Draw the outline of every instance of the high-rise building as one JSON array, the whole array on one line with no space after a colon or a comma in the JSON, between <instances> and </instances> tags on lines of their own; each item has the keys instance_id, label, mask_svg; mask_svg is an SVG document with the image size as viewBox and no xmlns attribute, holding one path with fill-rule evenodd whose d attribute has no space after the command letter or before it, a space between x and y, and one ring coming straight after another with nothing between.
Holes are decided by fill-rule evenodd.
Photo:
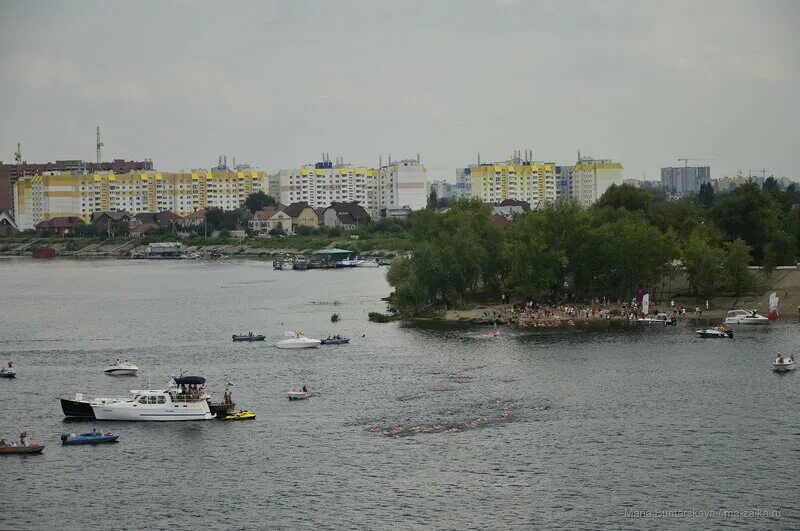
<instances>
[{"instance_id":1,"label":"high-rise building","mask_svg":"<svg viewBox=\"0 0 800 531\"><path fill-rule=\"evenodd\" d=\"M21 230L34 228L38 223L60 216L78 216L88 222L93 212L108 211L126 211L132 213L171 211L179 215L186 215L202 208L219 208L230 210L241 207L249 193L267 190L268 178L264 172L258 171L237 172L196 170L188 173L173 173L149 171L120 174L112 172L82 173L47 172L43 175L27 176L18 180L14 187L14 201L17 223Z\"/></svg>"},{"instance_id":2,"label":"high-rise building","mask_svg":"<svg viewBox=\"0 0 800 531\"><path fill-rule=\"evenodd\" d=\"M581 157L571 169L571 179L572 187L571 198L586 207L597 201L612 184L621 185L623 181L623 165L608 159L596 159Z\"/></svg>"},{"instance_id":3,"label":"high-rise building","mask_svg":"<svg viewBox=\"0 0 800 531\"><path fill-rule=\"evenodd\" d=\"M116 159L110 162L103 162L97 163L78 160L58 160L54 162L40 163L30 163L26 161L19 164L13 163L5 164L0 161L0 211L13 209L13 191L14 185L21 177L61 173L113 172L119 174L135 171L149 171L153 169L153 162L148 159L141 161L127 161L120 159Z\"/></svg>"},{"instance_id":4,"label":"high-rise building","mask_svg":"<svg viewBox=\"0 0 800 531\"><path fill-rule=\"evenodd\" d=\"M711 179L709 166L685 166L681 167L669 167L661 168L661 186L667 193L678 197L690 195L698 193L702 184L709 183Z\"/></svg>"},{"instance_id":5,"label":"high-rise building","mask_svg":"<svg viewBox=\"0 0 800 531\"><path fill-rule=\"evenodd\" d=\"M334 202L348 203L355 201L369 211L371 215L375 215L379 209L377 184L373 170L341 162L334 163L326 160L318 163L305 165L299 168L282 170L269 176L269 194L282 204L288 204L305 201L314 209L330 206Z\"/></svg>"},{"instance_id":6,"label":"high-rise building","mask_svg":"<svg viewBox=\"0 0 800 531\"><path fill-rule=\"evenodd\" d=\"M409 208L413 210L424 208L427 200L427 185L426 170L418 160L405 160L390 162L375 169L347 164L340 159L334 163L329 160L303 166L299 168L282 170L269 176L269 193L281 203L287 204L300 201L306 201L314 208L326 207L335 202L358 202L373 217L377 217L382 209Z\"/></svg>"},{"instance_id":7,"label":"high-rise building","mask_svg":"<svg viewBox=\"0 0 800 531\"><path fill-rule=\"evenodd\" d=\"M456 176L457 182L456 187L458 196L476 197L487 203L498 203L507 199L521 200L533 205L543 201L554 200L558 198L555 163L549 162L537 162L516 157L504 162L477 164L457 169Z\"/></svg>"},{"instance_id":8,"label":"high-rise building","mask_svg":"<svg viewBox=\"0 0 800 531\"><path fill-rule=\"evenodd\" d=\"M452 183L446 181L440 180L436 180L429 183L429 194L435 192L437 199L452 199L454 194L453 189L454 187Z\"/></svg>"}]
</instances>

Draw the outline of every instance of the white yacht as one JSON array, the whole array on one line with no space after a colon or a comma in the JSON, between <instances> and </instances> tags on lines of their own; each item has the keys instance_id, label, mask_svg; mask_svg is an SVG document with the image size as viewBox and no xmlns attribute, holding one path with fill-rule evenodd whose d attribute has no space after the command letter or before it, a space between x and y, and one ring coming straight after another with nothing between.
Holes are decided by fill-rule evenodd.
<instances>
[{"instance_id":1,"label":"white yacht","mask_svg":"<svg viewBox=\"0 0 800 531\"><path fill-rule=\"evenodd\" d=\"M321 344L321 340L309 338L298 331L287 333L288 338L277 342L276 347L283 349L317 348Z\"/></svg>"},{"instance_id":2,"label":"white yacht","mask_svg":"<svg viewBox=\"0 0 800 531\"><path fill-rule=\"evenodd\" d=\"M740 309L728 311L725 320L725 325L758 325L769 324L769 319L757 313L756 310L747 310Z\"/></svg>"},{"instance_id":3,"label":"white yacht","mask_svg":"<svg viewBox=\"0 0 800 531\"><path fill-rule=\"evenodd\" d=\"M126 360L124 361L117 359L115 363L106 368L104 372L110 375L116 375L135 376L138 371L138 367L131 363Z\"/></svg>"},{"instance_id":4,"label":"white yacht","mask_svg":"<svg viewBox=\"0 0 800 531\"><path fill-rule=\"evenodd\" d=\"M208 396L199 389L190 389L180 382L190 378L199 383L190 385L202 385L205 380L199 377L183 377L175 380L178 385L171 386L165 390L136 390L130 391L134 398L102 404L90 404L97 420L148 421L179 421L210 420L216 416L209 411Z\"/></svg>"}]
</instances>

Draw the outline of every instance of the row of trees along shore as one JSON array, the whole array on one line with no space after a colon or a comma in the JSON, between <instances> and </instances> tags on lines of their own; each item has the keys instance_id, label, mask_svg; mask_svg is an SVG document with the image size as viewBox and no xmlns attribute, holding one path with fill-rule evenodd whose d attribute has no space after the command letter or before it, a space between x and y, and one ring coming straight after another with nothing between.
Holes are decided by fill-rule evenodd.
<instances>
[{"instance_id":1,"label":"row of trees along shore","mask_svg":"<svg viewBox=\"0 0 800 531\"><path fill-rule=\"evenodd\" d=\"M782 192L772 178L761 188L751 182L727 194L716 196L712 187L704 185L699 196L668 201L662 192L653 192L626 185L610 187L596 203L587 209L574 202L556 201L534 211L517 215L504 231L493 226L489 208L477 199L457 200L444 215L429 208L413 213L410 224L413 255L395 260L386 276L394 291L391 302L403 315L414 315L434 307L451 307L474 300L498 298L500 293L510 293L523 300L572 300L590 297L630 300L639 287L649 287L658 301L677 275L685 275L691 294L701 298L726 293L737 297L755 287L759 278L747 267L753 264L763 266L763 274L768 277L777 265L794 265L800 240L800 218L795 207L800 201L800 187L792 185Z\"/></svg>"}]
</instances>

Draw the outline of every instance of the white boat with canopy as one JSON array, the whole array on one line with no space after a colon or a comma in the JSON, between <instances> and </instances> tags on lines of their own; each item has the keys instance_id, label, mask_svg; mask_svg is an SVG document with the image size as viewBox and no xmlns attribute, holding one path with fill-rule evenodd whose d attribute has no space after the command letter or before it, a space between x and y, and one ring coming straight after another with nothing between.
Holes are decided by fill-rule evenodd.
<instances>
[{"instance_id":1,"label":"white boat with canopy","mask_svg":"<svg viewBox=\"0 0 800 531\"><path fill-rule=\"evenodd\" d=\"M756 309L750 310L737 309L735 310L728 311L725 320L725 325L762 325L769 324L769 319L766 317L757 313Z\"/></svg>"},{"instance_id":2,"label":"white boat with canopy","mask_svg":"<svg viewBox=\"0 0 800 531\"><path fill-rule=\"evenodd\" d=\"M204 393L205 378L198 376L185 376L173 379L173 383L166 390L131 390L132 398L103 404L90 404L97 420L145 421L180 421L211 420L216 416L210 412L208 401L209 396Z\"/></svg>"}]
</instances>

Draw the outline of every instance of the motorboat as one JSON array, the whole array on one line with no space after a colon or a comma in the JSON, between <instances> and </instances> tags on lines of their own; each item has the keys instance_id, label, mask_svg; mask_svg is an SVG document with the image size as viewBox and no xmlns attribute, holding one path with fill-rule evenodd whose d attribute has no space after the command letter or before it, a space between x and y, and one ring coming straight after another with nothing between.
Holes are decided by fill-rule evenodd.
<instances>
[{"instance_id":1,"label":"motorboat","mask_svg":"<svg viewBox=\"0 0 800 531\"><path fill-rule=\"evenodd\" d=\"M365 261L357 259L346 259L335 262L335 268L347 268L358 267Z\"/></svg>"},{"instance_id":2,"label":"motorboat","mask_svg":"<svg viewBox=\"0 0 800 531\"><path fill-rule=\"evenodd\" d=\"M721 326L716 328L711 328L696 330L699 337L704 338L733 338L734 333L731 329L724 326Z\"/></svg>"},{"instance_id":3,"label":"motorboat","mask_svg":"<svg viewBox=\"0 0 800 531\"><path fill-rule=\"evenodd\" d=\"M225 416L223 420L251 420L256 418L256 414L248 410L241 410L234 413Z\"/></svg>"},{"instance_id":4,"label":"motorboat","mask_svg":"<svg viewBox=\"0 0 800 531\"><path fill-rule=\"evenodd\" d=\"M15 443L7 444L3 438L0 444L0 455L5 454L37 454L42 452L45 446L29 439L26 432L22 432L20 435L19 444Z\"/></svg>"},{"instance_id":5,"label":"motorboat","mask_svg":"<svg viewBox=\"0 0 800 531\"><path fill-rule=\"evenodd\" d=\"M725 325L762 325L769 324L769 320L768 318L757 313L755 309L749 310L737 309L739 310L734 310L728 311L725 320Z\"/></svg>"},{"instance_id":6,"label":"motorboat","mask_svg":"<svg viewBox=\"0 0 800 531\"><path fill-rule=\"evenodd\" d=\"M356 267L377 267L381 264L379 264L379 259L377 258L373 258L375 259L359 259L357 262Z\"/></svg>"},{"instance_id":7,"label":"motorboat","mask_svg":"<svg viewBox=\"0 0 800 531\"><path fill-rule=\"evenodd\" d=\"M15 454L40 454L46 446L44 445L35 444L30 446L18 446L12 445L0 446L0 455Z\"/></svg>"},{"instance_id":8,"label":"motorboat","mask_svg":"<svg viewBox=\"0 0 800 531\"><path fill-rule=\"evenodd\" d=\"M117 442L119 436L109 431L107 432L101 432L93 431L88 433L76 434L72 433L68 434L62 434L61 437L62 445L92 445Z\"/></svg>"},{"instance_id":9,"label":"motorboat","mask_svg":"<svg viewBox=\"0 0 800 531\"><path fill-rule=\"evenodd\" d=\"M262 335L255 335L251 333L247 334L238 335L234 334L232 338L234 342L245 341L261 341L265 340L266 336Z\"/></svg>"},{"instance_id":10,"label":"motorboat","mask_svg":"<svg viewBox=\"0 0 800 531\"><path fill-rule=\"evenodd\" d=\"M288 396L289 400L300 400L308 398L311 396L311 393L305 386L302 388L295 387L288 392Z\"/></svg>"},{"instance_id":11,"label":"motorboat","mask_svg":"<svg viewBox=\"0 0 800 531\"><path fill-rule=\"evenodd\" d=\"M309 263L307 260L303 259L295 259L295 260L292 265L292 269L295 270L305 270L309 269Z\"/></svg>"},{"instance_id":12,"label":"motorboat","mask_svg":"<svg viewBox=\"0 0 800 531\"><path fill-rule=\"evenodd\" d=\"M677 323L677 319L673 317L672 318L668 317L666 313L659 313L650 317L638 318L635 322L641 325L650 325L675 326Z\"/></svg>"},{"instance_id":13,"label":"motorboat","mask_svg":"<svg viewBox=\"0 0 800 531\"><path fill-rule=\"evenodd\" d=\"M99 420L152 421L186 421L211 420L215 416L209 411L208 396L204 394L202 386L205 382L205 378L198 376L184 376L173 379L172 385L164 390L131 390L133 397L122 401L118 401L106 404L91 404L95 417Z\"/></svg>"},{"instance_id":14,"label":"motorboat","mask_svg":"<svg viewBox=\"0 0 800 531\"><path fill-rule=\"evenodd\" d=\"M16 378L16 373L13 369L13 362L9 361L6 366L0 368L0 378Z\"/></svg>"},{"instance_id":15,"label":"motorboat","mask_svg":"<svg viewBox=\"0 0 800 531\"><path fill-rule=\"evenodd\" d=\"M60 398L60 401L63 413L67 417L74 417L91 419L95 418L94 412L92 408L93 403L101 405L115 402L127 400L127 397L105 397L85 398L83 393L76 393L73 399Z\"/></svg>"},{"instance_id":16,"label":"motorboat","mask_svg":"<svg viewBox=\"0 0 800 531\"><path fill-rule=\"evenodd\" d=\"M293 267L293 261L289 260L277 260L273 262L273 270L291 270Z\"/></svg>"},{"instance_id":17,"label":"motorboat","mask_svg":"<svg viewBox=\"0 0 800 531\"><path fill-rule=\"evenodd\" d=\"M125 361L117 360L115 363L106 368L104 372L107 374L117 376L121 375L126 376L135 376L138 371L138 367L136 365L129 363L126 359Z\"/></svg>"},{"instance_id":18,"label":"motorboat","mask_svg":"<svg viewBox=\"0 0 800 531\"><path fill-rule=\"evenodd\" d=\"M300 331L296 331L288 334L291 336L286 339L277 342L276 344L277 348L286 349L316 348L321 344L321 340L306 337Z\"/></svg>"},{"instance_id":19,"label":"motorboat","mask_svg":"<svg viewBox=\"0 0 800 531\"><path fill-rule=\"evenodd\" d=\"M779 355L772 363L774 371L779 372L784 372L792 370L795 368L795 362L792 356L787 356Z\"/></svg>"},{"instance_id":20,"label":"motorboat","mask_svg":"<svg viewBox=\"0 0 800 531\"><path fill-rule=\"evenodd\" d=\"M345 344L349 343L350 339L348 338L340 337L336 336L338 337L331 337L324 339L320 340L320 343L324 345L333 344Z\"/></svg>"}]
</instances>

